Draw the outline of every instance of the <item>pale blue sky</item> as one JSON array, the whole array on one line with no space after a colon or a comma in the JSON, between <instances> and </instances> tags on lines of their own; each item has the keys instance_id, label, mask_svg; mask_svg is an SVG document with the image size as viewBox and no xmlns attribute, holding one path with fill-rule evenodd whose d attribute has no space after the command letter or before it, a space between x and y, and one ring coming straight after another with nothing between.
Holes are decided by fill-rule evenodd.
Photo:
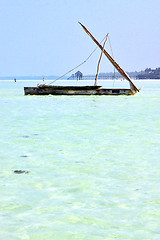
<instances>
[{"instance_id":1,"label":"pale blue sky","mask_svg":"<svg viewBox=\"0 0 160 240\"><path fill-rule=\"evenodd\" d=\"M147 67L155 68L160 66L160 0L71 0L0 0L0 32L1 36L0 41L0 76L23 75L61 75L87 58L87 57L95 47L95 44L84 31L78 23L78 21L82 22L100 42L109 31L109 33L115 58L122 68L127 71L141 70ZM82 71L85 74L95 74L100 51L99 49L90 60L78 70ZM103 56L100 72L106 72L113 71L113 68L106 58ZM106 44L106 50L109 50L109 44Z\"/></svg>"}]
</instances>

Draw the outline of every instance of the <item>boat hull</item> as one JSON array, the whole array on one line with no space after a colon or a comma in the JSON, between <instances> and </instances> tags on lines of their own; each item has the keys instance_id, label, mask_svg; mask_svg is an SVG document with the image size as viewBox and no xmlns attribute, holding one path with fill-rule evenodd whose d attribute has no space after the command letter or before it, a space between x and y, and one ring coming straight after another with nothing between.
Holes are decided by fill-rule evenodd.
<instances>
[{"instance_id":1,"label":"boat hull","mask_svg":"<svg viewBox=\"0 0 160 240\"><path fill-rule=\"evenodd\" d=\"M79 86L81 87L75 86L46 86L42 87L24 87L24 91L25 95L133 95L137 92L134 92L130 89L110 89L102 88L99 86Z\"/></svg>"}]
</instances>

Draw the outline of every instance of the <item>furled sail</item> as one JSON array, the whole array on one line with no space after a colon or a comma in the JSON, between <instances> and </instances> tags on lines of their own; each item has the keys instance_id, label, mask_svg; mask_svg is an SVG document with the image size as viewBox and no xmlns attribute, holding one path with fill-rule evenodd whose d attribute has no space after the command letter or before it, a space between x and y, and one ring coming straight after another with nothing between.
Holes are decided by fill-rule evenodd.
<instances>
[{"instance_id":1,"label":"furled sail","mask_svg":"<svg viewBox=\"0 0 160 240\"><path fill-rule=\"evenodd\" d=\"M85 31L92 39L104 53L109 60L115 67L120 74L127 80L129 81L131 89L136 92L138 91L139 93L139 90L134 84L128 75L117 63L110 55L100 44L87 29L83 24L79 22L79 23L83 28Z\"/></svg>"}]
</instances>

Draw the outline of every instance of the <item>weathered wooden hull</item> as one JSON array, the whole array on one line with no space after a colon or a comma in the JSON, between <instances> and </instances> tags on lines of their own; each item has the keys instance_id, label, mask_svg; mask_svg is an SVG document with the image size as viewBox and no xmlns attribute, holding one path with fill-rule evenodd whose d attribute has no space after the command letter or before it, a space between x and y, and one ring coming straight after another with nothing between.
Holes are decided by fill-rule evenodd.
<instances>
[{"instance_id":1,"label":"weathered wooden hull","mask_svg":"<svg viewBox=\"0 0 160 240\"><path fill-rule=\"evenodd\" d=\"M130 89L110 89L102 88L99 86L58 86L50 86L44 85L46 86L36 87L24 87L24 91L25 95L135 95L133 94L137 93Z\"/></svg>"}]
</instances>

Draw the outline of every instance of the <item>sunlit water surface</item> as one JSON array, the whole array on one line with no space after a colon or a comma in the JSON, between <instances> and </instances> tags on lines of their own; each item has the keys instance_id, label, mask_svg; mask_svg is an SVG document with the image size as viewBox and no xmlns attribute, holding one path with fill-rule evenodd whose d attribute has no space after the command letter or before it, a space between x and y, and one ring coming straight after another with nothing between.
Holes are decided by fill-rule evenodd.
<instances>
[{"instance_id":1,"label":"sunlit water surface","mask_svg":"<svg viewBox=\"0 0 160 240\"><path fill-rule=\"evenodd\" d=\"M37 86L37 81L0 81L0 181L0 238L6 240L14 240L19 239L30 240L70 240L74 239L91 240L109 240L113 239L132 240L160 240L160 235L160 100L160 81L134 81L138 87L143 87L139 94L132 96L24 96L23 86ZM26 170L30 173L15 174L13 170ZM109 84L111 88L114 82L106 81L99 83L105 86ZM59 81L61 85L67 81ZM66 82L70 84L80 84L77 83Z\"/></svg>"}]
</instances>

